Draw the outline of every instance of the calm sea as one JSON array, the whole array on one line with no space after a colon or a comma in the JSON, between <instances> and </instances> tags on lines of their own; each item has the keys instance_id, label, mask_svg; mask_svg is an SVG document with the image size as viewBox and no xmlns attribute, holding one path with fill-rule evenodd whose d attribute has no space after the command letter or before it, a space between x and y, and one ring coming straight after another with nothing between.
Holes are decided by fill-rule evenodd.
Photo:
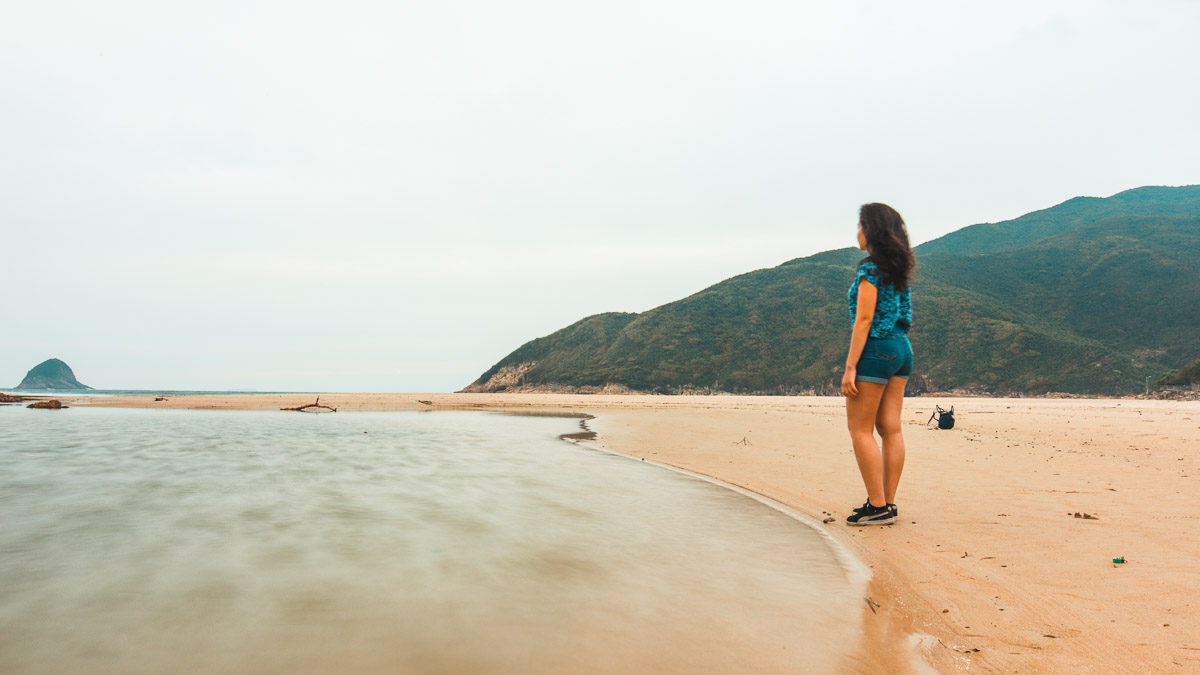
<instances>
[{"instance_id":1,"label":"calm sea","mask_svg":"<svg viewBox=\"0 0 1200 675\"><path fill-rule=\"evenodd\" d=\"M859 637L861 590L819 533L774 509L708 482L558 439L578 429L578 420L463 412L325 414L97 409L37 410L2 405L0 422L0 672L104 673L253 672L543 673L552 672L834 672Z\"/></svg>"}]
</instances>

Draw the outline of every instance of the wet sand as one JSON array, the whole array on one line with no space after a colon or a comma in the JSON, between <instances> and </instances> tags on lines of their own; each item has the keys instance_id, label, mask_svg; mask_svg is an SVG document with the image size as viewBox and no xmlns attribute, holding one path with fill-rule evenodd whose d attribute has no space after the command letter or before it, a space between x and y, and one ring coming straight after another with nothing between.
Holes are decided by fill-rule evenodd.
<instances>
[{"instance_id":1,"label":"wet sand","mask_svg":"<svg viewBox=\"0 0 1200 675\"><path fill-rule=\"evenodd\" d=\"M320 402L346 411L449 409L587 413L596 417L585 424L599 435L585 443L718 479L779 502L816 519L836 518L824 528L873 571L863 609L863 641L854 658L861 672L907 672L930 664L936 671L1187 672L1200 669L1200 614L1193 606L1200 595L1200 572L1194 553L1200 549L1200 513L1194 506L1200 474L1200 402L1079 399L1007 399L917 398L906 401L907 464L897 500L902 518L892 527L850 528L843 518L865 498L845 429L842 399L817 397L749 397L579 396L543 394L322 394ZM205 409L275 409L312 403L315 394L209 396L93 398L92 405ZM958 426L954 431L932 431L924 426L935 403L956 406Z\"/></svg>"}]
</instances>

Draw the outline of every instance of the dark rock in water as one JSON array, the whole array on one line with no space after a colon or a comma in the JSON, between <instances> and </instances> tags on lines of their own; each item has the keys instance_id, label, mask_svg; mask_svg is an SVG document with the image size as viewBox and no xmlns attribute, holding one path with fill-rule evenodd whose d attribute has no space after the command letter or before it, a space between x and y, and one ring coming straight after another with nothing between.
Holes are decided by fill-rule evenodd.
<instances>
[{"instance_id":1,"label":"dark rock in water","mask_svg":"<svg viewBox=\"0 0 1200 675\"><path fill-rule=\"evenodd\" d=\"M64 361L54 358L43 362L30 370L16 389L71 390L85 390L93 388L78 382L71 368Z\"/></svg>"},{"instance_id":2,"label":"dark rock in water","mask_svg":"<svg viewBox=\"0 0 1200 675\"><path fill-rule=\"evenodd\" d=\"M22 402L28 399L26 397L10 395L4 393L0 393L0 403L17 403Z\"/></svg>"},{"instance_id":3,"label":"dark rock in water","mask_svg":"<svg viewBox=\"0 0 1200 675\"><path fill-rule=\"evenodd\" d=\"M62 409L70 407L62 404L62 402L58 400L48 400L44 401L38 401L27 406L27 408L42 409Z\"/></svg>"}]
</instances>

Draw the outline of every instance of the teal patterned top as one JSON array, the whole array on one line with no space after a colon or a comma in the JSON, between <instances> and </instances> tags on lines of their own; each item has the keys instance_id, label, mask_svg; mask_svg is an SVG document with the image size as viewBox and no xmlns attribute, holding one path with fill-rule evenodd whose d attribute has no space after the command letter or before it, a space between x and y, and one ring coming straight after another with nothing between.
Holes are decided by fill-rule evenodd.
<instances>
[{"instance_id":1,"label":"teal patterned top","mask_svg":"<svg viewBox=\"0 0 1200 675\"><path fill-rule=\"evenodd\" d=\"M880 271L873 261L867 259L859 265L855 279L848 292L849 308L852 323L856 316L859 281L865 279L877 289L877 301L869 337L878 338L892 337L895 333L906 333L912 326L911 288L898 291L890 284L882 284Z\"/></svg>"}]
</instances>

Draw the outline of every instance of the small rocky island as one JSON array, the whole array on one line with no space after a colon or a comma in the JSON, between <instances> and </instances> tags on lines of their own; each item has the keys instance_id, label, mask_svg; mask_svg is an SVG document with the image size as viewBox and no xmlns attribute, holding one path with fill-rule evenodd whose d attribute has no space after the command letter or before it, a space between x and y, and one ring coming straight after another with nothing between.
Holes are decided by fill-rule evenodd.
<instances>
[{"instance_id":1,"label":"small rocky island","mask_svg":"<svg viewBox=\"0 0 1200 675\"><path fill-rule=\"evenodd\" d=\"M93 388L78 382L71 368L64 362L56 358L52 358L39 364L29 371L25 377L15 389L20 390L27 389L34 390L88 390Z\"/></svg>"}]
</instances>

